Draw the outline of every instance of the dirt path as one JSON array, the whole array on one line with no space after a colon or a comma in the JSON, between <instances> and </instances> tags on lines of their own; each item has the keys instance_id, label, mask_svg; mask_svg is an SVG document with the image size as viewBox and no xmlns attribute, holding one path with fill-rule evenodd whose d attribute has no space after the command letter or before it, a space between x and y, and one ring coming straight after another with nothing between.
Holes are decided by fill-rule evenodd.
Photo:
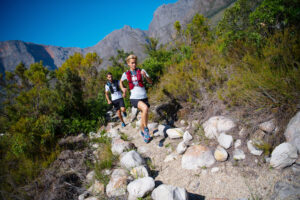
<instances>
[{"instance_id":1,"label":"dirt path","mask_svg":"<svg viewBox=\"0 0 300 200\"><path fill-rule=\"evenodd\" d=\"M291 174L291 170L284 170L282 171L269 168L268 164L259 164L254 163L254 167L250 167L243 163L245 161L234 162L230 161L222 162L216 162L212 168L193 170L186 170L181 168L181 161L182 155L177 155L176 150L177 144L183 140L179 139L176 140L167 138L165 139L163 148L157 145L162 138L160 137L156 137L148 144L145 143L139 133L138 129L134 128L126 119L127 125L124 129L119 126L115 127L127 135L129 140L138 148L138 152L144 157L147 157L151 159L151 164L155 172L153 178L157 181L168 184L185 188L190 193L195 194L196 197L205 197L205 199L216 198L224 198L236 200L240 198L259 199L269 199L273 191L275 183L286 175ZM164 162L165 158L171 154L176 154L176 159L168 162ZM215 172L210 171L213 167L217 167L219 170ZM197 143L197 141L192 142Z\"/></svg>"}]
</instances>

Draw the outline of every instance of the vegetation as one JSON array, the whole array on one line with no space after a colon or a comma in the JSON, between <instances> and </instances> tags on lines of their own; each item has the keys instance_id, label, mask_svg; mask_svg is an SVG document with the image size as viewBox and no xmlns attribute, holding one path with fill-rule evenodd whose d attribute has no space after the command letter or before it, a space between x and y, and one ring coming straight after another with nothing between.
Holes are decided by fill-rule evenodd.
<instances>
[{"instance_id":1,"label":"vegetation","mask_svg":"<svg viewBox=\"0 0 300 200\"><path fill-rule=\"evenodd\" d=\"M295 113L300 97L300 46L299 27L300 13L299 0L257 0L253 1L239 0L225 12L223 18L214 30L209 26L206 18L197 14L189 24L182 26L179 22L175 22L174 27L176 35L173 42L164 46L159 46L159 41L154 38L148 38L148 43L144 46L148 57L138 66L145 69L154 81L154 85L149 88L151 100L158 101L167 101L166 94L172 94L175 99L181 102L198 106L205 100L220 100L230 108L236 106L255 111L261 109L268 110L281 117L282 121ZM5 73L5 81L1 75L0 83L2 87L1 94L0 121L1 125L0 130L3 134L0 139L0 156L1 160L0 181L1 190L13 194L15 188L26 184L35 178L41 170L49 165L60 152L56 142L64 136L93 131L105 123L105 113L109 108L105 101L103 87L106 81L106 74L109 70L116 79L120 79L123 72L127 70L125 59L131 52L118 51L118 55L110 58L111 64L107 70L97 71L97 67L102 61L96 53L90 53L85 56L75 52L57 71L49 71L44 67L42 62L33 64L27 69L21 62L14 71ZM102 146L105 157L97 164L98 178L105 183L108 178L101 175L102 169L113 166L113 158L109 150L109 141L103 139ZM266 144L263 148L268 155L273 147ZM127 96L125 103L128 108L129 101ZM203 131L199 129L198 134L203 135Z\"/></svg>"}]
</instances>

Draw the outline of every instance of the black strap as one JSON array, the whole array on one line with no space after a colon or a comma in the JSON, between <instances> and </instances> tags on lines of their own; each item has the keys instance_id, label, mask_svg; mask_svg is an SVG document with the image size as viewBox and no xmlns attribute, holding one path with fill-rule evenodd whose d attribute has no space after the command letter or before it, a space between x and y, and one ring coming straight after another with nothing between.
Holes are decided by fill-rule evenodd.
<instances>
[{"instance_id":1,"label":"black strap","mask_svg":"<svg viewBox=\"0 0 300 200\"><path fill-rule=\"evenodd\" d=\"M112 85L112 84L116 87L116 91L120 91L119 84L118 85L118 80L113 80L113 81L111 84L108 80L107 85L108 86L111 93L113 94L114 92Z\"/></svg>"}]
</instances>

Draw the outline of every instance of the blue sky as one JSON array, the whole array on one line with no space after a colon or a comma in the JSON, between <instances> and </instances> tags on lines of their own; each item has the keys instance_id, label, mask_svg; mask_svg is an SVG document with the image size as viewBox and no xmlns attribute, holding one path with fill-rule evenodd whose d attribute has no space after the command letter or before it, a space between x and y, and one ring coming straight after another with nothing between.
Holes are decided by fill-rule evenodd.
<instances>
[{"instance_id":1,"label":"blue sky","mask_svg":"<svg viewBox=\"0 0 300 200\"><path fill-rule=\"evenodd\" d=\"M92 46L96 44L111 32L117 29L121 29L124 25L128 25L134 28L139 28L146 31L153 17L153 13L160 5L177 2L177 0L0 0L0 41L11 40L20 40L39 44L52 45L66 47L80 47L82 48Z\"/></svg>"}]
</instances>

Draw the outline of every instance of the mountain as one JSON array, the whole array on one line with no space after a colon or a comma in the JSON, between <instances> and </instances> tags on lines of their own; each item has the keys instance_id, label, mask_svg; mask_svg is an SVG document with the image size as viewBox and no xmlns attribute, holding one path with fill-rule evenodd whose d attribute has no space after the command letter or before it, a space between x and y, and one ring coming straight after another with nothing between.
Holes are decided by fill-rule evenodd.
<instances>
[{"instance_id":1,"label":"mountain","mask_svg":"<svg viewBox=\"0 0 300 200\"><path fill-rule=\"evenodd\" d=\"M103 60L102 64L97 69L106 68L110 63L109 58L116 55L118 49L122 49L126 52L133 51L142 61L146 56L143 50L143 45L147 43L147 37L159 38L160 44L164 44L170 41L174 32L173 27L174 21L180 21L183 26L189 22L196 13L200 13L208 17L218 13L221 10L231 4L234 0L179 0L177 3L162 5L154 12L153 19L149 26L149 30L145 31L138 29L134 29L126 25L121 29L113 31L102 40L94 46L86 48L79 48L71 47L67 48L55 46L30 43L17 40L0 42L0 73L7 71L13 71L17 65L22 61L27 67L32 63L42 61L48 68L52 70L60 67L65 60L76 52L82 53L84 55L89 52L96 52Z\"/></svg>"}]
</instances>

